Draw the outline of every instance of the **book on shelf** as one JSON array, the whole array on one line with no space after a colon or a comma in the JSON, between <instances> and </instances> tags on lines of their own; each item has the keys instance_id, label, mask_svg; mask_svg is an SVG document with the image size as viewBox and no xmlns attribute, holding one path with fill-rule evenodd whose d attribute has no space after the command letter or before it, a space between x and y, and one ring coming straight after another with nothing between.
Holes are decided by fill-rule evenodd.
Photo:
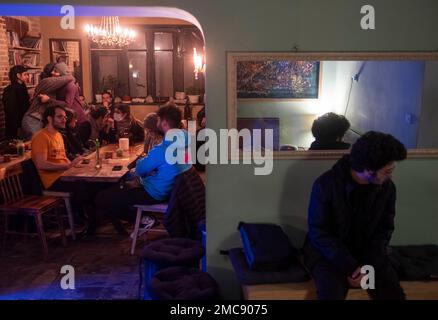
<instances>
[{"instance_id":1,"label":"book on shelf","mask_svg":"<svg viewBox=\"0 0 438 320\"><path fill-rule=\"evenodd\" d=\"M40 72L30 72L29 75L29 79L28 86L33 87L37 86L39 84L40 76Z\"/></svg>"},{"instance_id":2,"label":"book on shelf","mask_svg":"<svg viewBox=\"0 0 438 320\"><path fill-rule=\"evenodd\" d=\"M8 43L10 47L16 47L20 46L20 42L19 40L18 33L13 31L7 31L8 39Z\"/></svg>"},{"instance_id":3,"label":"book on shelf","mask_svg":"<svg viewBox=\"0 0 438 320\"><path fill-rule=\"evenodd\" d=\"M25 65L32 67L35 67L39 65L39 54L33 53L22 54L22 64Z\"/></svg>"},{"instance_id":4,"label":"book on shelf","mask_svg":"<svg viewBox=\"0 0 438 320\"><path fill-rule=\"evenodd\" d=\"M41 45L42 43L41 38L28 37L24 37L21 41L21 46L24 47L30 48L32 49L41 50Z\"/></svg>"}]
</instances>

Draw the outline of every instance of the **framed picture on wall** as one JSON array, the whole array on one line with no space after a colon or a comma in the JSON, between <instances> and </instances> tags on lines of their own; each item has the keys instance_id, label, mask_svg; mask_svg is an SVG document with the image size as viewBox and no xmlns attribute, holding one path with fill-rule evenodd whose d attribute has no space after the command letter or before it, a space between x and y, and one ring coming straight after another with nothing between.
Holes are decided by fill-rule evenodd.
<instances>
[{"instance_id":1,"label":"framed picture on wall","mask_svg":"<svg viewBox=\"0 0 438 320\"><path fill-rule=\"evenodd\" d=\"M237 85L236 90L238 99L318 99L319 95L320 79L321 62L308 60L304 61L285 59L275 59L269 58L265 60L259 60L237 61L236 70Z\"/></svg>"}]
</instances>

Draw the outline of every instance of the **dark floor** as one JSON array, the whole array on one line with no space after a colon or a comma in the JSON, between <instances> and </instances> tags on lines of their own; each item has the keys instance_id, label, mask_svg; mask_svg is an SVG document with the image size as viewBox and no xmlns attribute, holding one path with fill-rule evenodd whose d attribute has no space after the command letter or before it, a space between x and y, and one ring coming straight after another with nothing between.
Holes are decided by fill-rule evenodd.
<instances>
[{"instance_id":1,"label":"dark floor","mask_svg":"<svg viewBox=\"0 0 438 320\"><path fill-rule=\"evenodd\" d=\"M138 299L139 275L139 259L137 255L130 255L131 237L118 235L109 223L100 228L95 236L74 241L69 238L68 247L63 248L59 239L53 239L49 244L49 258L45 263L42 259L39 238L30 238L27 244L23 242L22 237L14 236L9 238L4 256L0 256L0 300L9 299L117 299ZM63 290L60 285L61 279L64 275L60 272L62 265L72 265L75 270L75 290ZM137 254L145 243L139 239L137 247Z\"/></svg>"}]
</instances>

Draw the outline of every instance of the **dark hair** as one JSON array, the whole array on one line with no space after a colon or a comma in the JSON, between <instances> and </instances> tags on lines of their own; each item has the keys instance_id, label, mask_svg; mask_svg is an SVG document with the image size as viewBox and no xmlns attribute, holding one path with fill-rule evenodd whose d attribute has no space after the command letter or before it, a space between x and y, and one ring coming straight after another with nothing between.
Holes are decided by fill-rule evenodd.
<instances>
[{"instance_id":1,"label":"dark hair","mask_svg":"<svg viewBox=\"0 0 438 320\"><path fill-rule=\"evenodd\" d=\"M24 72L27 72L28 68L25 66L21 65L17 65L10 68L8 76L12 84L18 82L17 74L20 74Z\"/></svg>"},{"instance_id":2,"label":"dark hair","mask_svg":"<svg viewBox=\"0 0 438 320\"><path fill-rule=\"evenodd\" d=\"M166 121L168 122L170 127L173 128L180 128L182 117L180 110L174 105L170 104L162 106L158 111L157 114L161 119Z\"/></svg>"},{"instance_id":3,"label":"dark hair","mask_svg":"<svg viewBox=\"0 0 438 320\"><path fill-rule=\"evenodd\" d=\"M123 113L128 115L126 116L130 116L130 106L127 104L120 103L113 106L114 110L117 109L118 109Z\"/></svg>"},{"instance_id":4,"label":"dark hair","mask_svg":"<svg viewBox=\"0 0 438 320\"><path fill-rule=\"evenodd\" d=\"M350 127L350 123L344 116L340 115L330 112L325 114L314 120L313 124L311 129L312 133L316 140L321 141L336 141L336 139L344 136L346 132Z\"/></svg>"},{"instance_id":5,"label":"dark hair","mask_svg":"<svg viewBox=\"0 0 438 320\"><path fill-rule=\"evenodd\" d=\"M144 129L152 130L155 131L157 130L158 120L158 116L155 112L151 112L153 113L149 113L144 119L143 124Z\"/></svg>"},{"instance_id":6,"label":"dark hair","mask_svg":"<svg viewBox=\"0 0 438 320\"><path fill-rule=\"evenodd\" d=\"M42 72L41 71L40 79L42 80L44 79L52 76L52 71L55 69L56 63L49 63L47 64L46 64Z\"/></svg>"},{"instance_id":7,"label":"dark hair","mask_svg":"<svg viewBox=\"0 0 438 320\"><path fill-rule=\"evenodd\" d=\"M206 114L205 116L205 105L197 114L197 118L198 126L201 127L202 119L205 118Z\"/></svg>"},{"instance_id":8,"label":"dark hair","mask_svg":"<svg viewBox=\"0 0 438 320\"><path fill-rule=\"evenodd\" d=\"M104 118L107 114L108 112L106 108L104 107L98 107L97 109L93 110L90 113L90 115L93 119L97 119L101 117Z\"/></svg>"},{"instance_id":9,"label":"dark hair","mask_svg":"<svg viewBox=\"0 0 438 320\"><path fill-rule=\"evenodd\" d=\"M394 161L400 161L406 159L407 153L405 146L399 141L391 135L379 132L369 131L359 138L352 147L349 158L351 168L356 171L361 172L367 169L373 171L377 171Z\"/></svg>"},{"instance_id":10,"label":"dark hair","mask_svg":"<svg viewBox=\"0 0 438 320\"><path fill-rule=\"evenodd\" d=\"M67 123L67 124L71 122L73 119L77 119L77 113L72 109L66 109Z\"/></svg>"},{"instance_id":11,"label":"dark hair","mask_svg":"<svg viewBox=\"0 0 438 320\"><path fill-rule=\"evenodd\" d=\"M62 105L56 104L58 105L53 105L49 107L44 111L43 116L43 123L45 127L48 123L48 117L51 116L52 118L54 117L56 113L56 109L60 109L67 113L67 111Z\"/></svg>"},{"instance_id":12,"label":"dark hair","mask_svg":"<svg viewBox=\"0 0 438 320\"><path fill-rule=\"evenodd\" d=\"M111 92L106 91L102 93L102 97L104 94L108 94L112 99L113 97L113 96Z\"/></svg>"}]
</instances>

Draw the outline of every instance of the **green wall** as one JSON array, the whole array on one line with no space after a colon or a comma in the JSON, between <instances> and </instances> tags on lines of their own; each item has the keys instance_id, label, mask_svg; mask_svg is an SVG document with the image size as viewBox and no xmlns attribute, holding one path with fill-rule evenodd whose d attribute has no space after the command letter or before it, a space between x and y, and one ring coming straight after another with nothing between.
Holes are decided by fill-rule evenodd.
<instances>
[{"instance_id":1,"label":"green wall","mask_svg":"<svg viewBox=\"0 0 438 320\"><path fill-rule=\"evenodd\" d=\"M384 1L342 0L278 0L269 2L249 0L181 0L163 1L132 0L116 1L107 0L79 1L71 0L70 4L89 3L107 5L171 6L186 10L197 18L204 29L207 54L207 116L208 126L213 129L226 128L226 51L289 51L297 44L300 51L379 51L436 50L438 46L438 2L434 0L388 0ZM219 250L241 245L235 229L239 220L282 223L296 242L301 238L306 225L306 213L310 186L317 176L332 165L333 161L320 160L281 160L274 163L274 170L271 176L254 176L252 166L220 165L208 167L207 198L208 260L209 270L221 284L226 298L239 298L239 289L236 283L228 259L219 255ZM438 159L411 159L400 165L395 175L395 181L398 187L398 200L397 230L394 236L394 243L401 244L424 243L438 243L438 196ZM360 29L360 7L365 4L373 4L376 10L376 31L364 31Z\"/></svg>"}]
</instances>

